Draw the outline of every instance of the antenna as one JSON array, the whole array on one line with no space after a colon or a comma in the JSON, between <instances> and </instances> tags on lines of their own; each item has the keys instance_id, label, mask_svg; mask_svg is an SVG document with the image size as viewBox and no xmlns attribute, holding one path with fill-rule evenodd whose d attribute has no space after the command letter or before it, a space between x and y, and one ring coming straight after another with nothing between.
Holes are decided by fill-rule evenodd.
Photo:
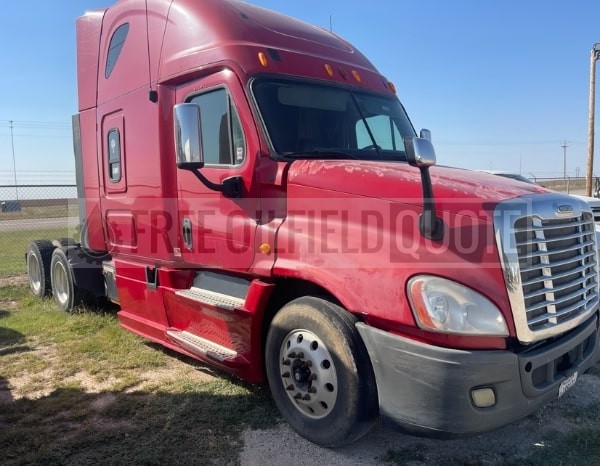
<instances>
[{"instance_id":1,"label":"antenna","mask_svg":"<svg viewBox=\"0 0 600 466\"><path fill-rule=\"evenodd\" d=\"M158 102L158 95L157 91L152 89L151 63L149 29L148 6L148 2L149 1L145 0L145 7L146 25L147 47L148 69L149 91L149 100L154 103Z\"/></svg>"},{"instance_id":2,"label":"antenna","mask_svg":"<svg viewBox=\"0 0 600 466\"><path fill-rule=\"evenodd\" d=\"M161 66L163 54L164 41L165 39L167 26L169 21L170 13L174 0L171 0L167 13L165 20L165 23L163 31L160 50L159 54L158 61L157 80L159 76L160 77Z\"/></svg>"},{"instance_id":3,"label":"antenna","mask_svg":"<svg viewBox=\"0 0 600 466\"><path fill-rule=\"evenodd\" d=\"M333 32L332 21L332 16L330 13L329 18L329 24L330 22L329 26L330 32Z\"/></svg>"}]
</instances>

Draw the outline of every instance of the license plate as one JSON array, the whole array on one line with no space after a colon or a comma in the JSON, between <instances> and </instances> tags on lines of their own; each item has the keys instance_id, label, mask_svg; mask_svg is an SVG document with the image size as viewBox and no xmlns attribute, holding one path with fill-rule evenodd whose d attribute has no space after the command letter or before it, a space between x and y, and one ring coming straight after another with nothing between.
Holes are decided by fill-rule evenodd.
<instances>
[{"instance_id":1,"label":"license plate","mask_svg":"<svg viewBox=\"0 0 600 466\"><path fill-rule=\"evenodd\" d=\"M559 387L559 392L558 396L559 398L563 396L566 392L574 386L577 380L578 374L577 372L576 372L562 382Z\"/></svg>"}]
</instances>

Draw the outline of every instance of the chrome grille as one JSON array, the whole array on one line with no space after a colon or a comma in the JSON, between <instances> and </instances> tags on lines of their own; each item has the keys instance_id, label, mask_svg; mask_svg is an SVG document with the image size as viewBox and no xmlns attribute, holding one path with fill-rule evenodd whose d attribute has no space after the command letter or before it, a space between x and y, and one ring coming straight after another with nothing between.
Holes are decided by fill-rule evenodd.
<instances>
[{"instance_id":1,"label":"chrome grille","mask_svg":"<svg viewBox=\"0 0 600 466\"><path fill-rule=\"evenodd\" d=\"M593 214L595 223L596 222L600 222L600 207L591 207Z\"/></svg>"},{"instance_id":2,"label":"chrome grille","mask_svg":"<svg viewBox=\"0 0 600 466\"><path fill-rule=\"evenodd\" d=\"M534 333L565 324L587 313L597 305L599 300L598 291L597 258L594 221L592 214L583 211L580 215L569 218L556 218L548 220L533 215L520 218L514 222L514 234L527 324L530 331Z\"/></svg>"}]
</instances>

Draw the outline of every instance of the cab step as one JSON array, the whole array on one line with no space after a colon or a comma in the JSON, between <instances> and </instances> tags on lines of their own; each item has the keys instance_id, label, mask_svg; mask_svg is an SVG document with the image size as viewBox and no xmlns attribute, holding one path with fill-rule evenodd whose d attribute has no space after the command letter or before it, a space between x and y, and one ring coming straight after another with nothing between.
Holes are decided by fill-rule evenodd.
<instances>
[{"instance_id":1,"label":"cab step","mask_svg":"<svg viewBox=\"0 0 600 466\"><path fill-rule=\"evenodd\" d=\"M232 311L243 306L246 300L240 298L196 287L191 287L193 288L175 291L175 294L193 301L204 304L209 305L225 310Z\"/></svg>"},{"instance_id":2,"label":"cab step","mask_svg":"<svg viewBox=\"0 0 600 466\"><path fill-rule=\"evenodd\" d=\"M239 357L237 352L228 348L222 346L186 331L174 330L169 330L166 332L169 339L182 348L194 354L207 357L219 362L230 365L240 365L247 361L243 358Z\"/></svg>"}]
</instances>

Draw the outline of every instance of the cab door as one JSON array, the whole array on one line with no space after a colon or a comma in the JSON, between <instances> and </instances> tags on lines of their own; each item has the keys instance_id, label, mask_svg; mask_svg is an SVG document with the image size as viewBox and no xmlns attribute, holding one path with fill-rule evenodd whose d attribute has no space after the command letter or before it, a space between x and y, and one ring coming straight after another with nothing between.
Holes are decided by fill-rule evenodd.
<instances>
[{"instance_id":1,"label":"cab door","mask_svg":"<svg viewBox=\"0 0 600 466\"><path fill-rule=\"evenodd\" d=\"M200 109L200 126L202 151L205 165L199 172L210 182L220 184L227 178L240 177L242 188L240 197L234 198L209 188L192 171L177 169L179 230L179 248L183 261L190 265L206 268L215 268L240 271L249 270L254 260L254 245L260 201L254 181L255 157L259 151L256 127L242 87L234 73L229 70L224 70L180 87L176 91L176 103L195 103Z\"/></svg>"}]
</instances>

